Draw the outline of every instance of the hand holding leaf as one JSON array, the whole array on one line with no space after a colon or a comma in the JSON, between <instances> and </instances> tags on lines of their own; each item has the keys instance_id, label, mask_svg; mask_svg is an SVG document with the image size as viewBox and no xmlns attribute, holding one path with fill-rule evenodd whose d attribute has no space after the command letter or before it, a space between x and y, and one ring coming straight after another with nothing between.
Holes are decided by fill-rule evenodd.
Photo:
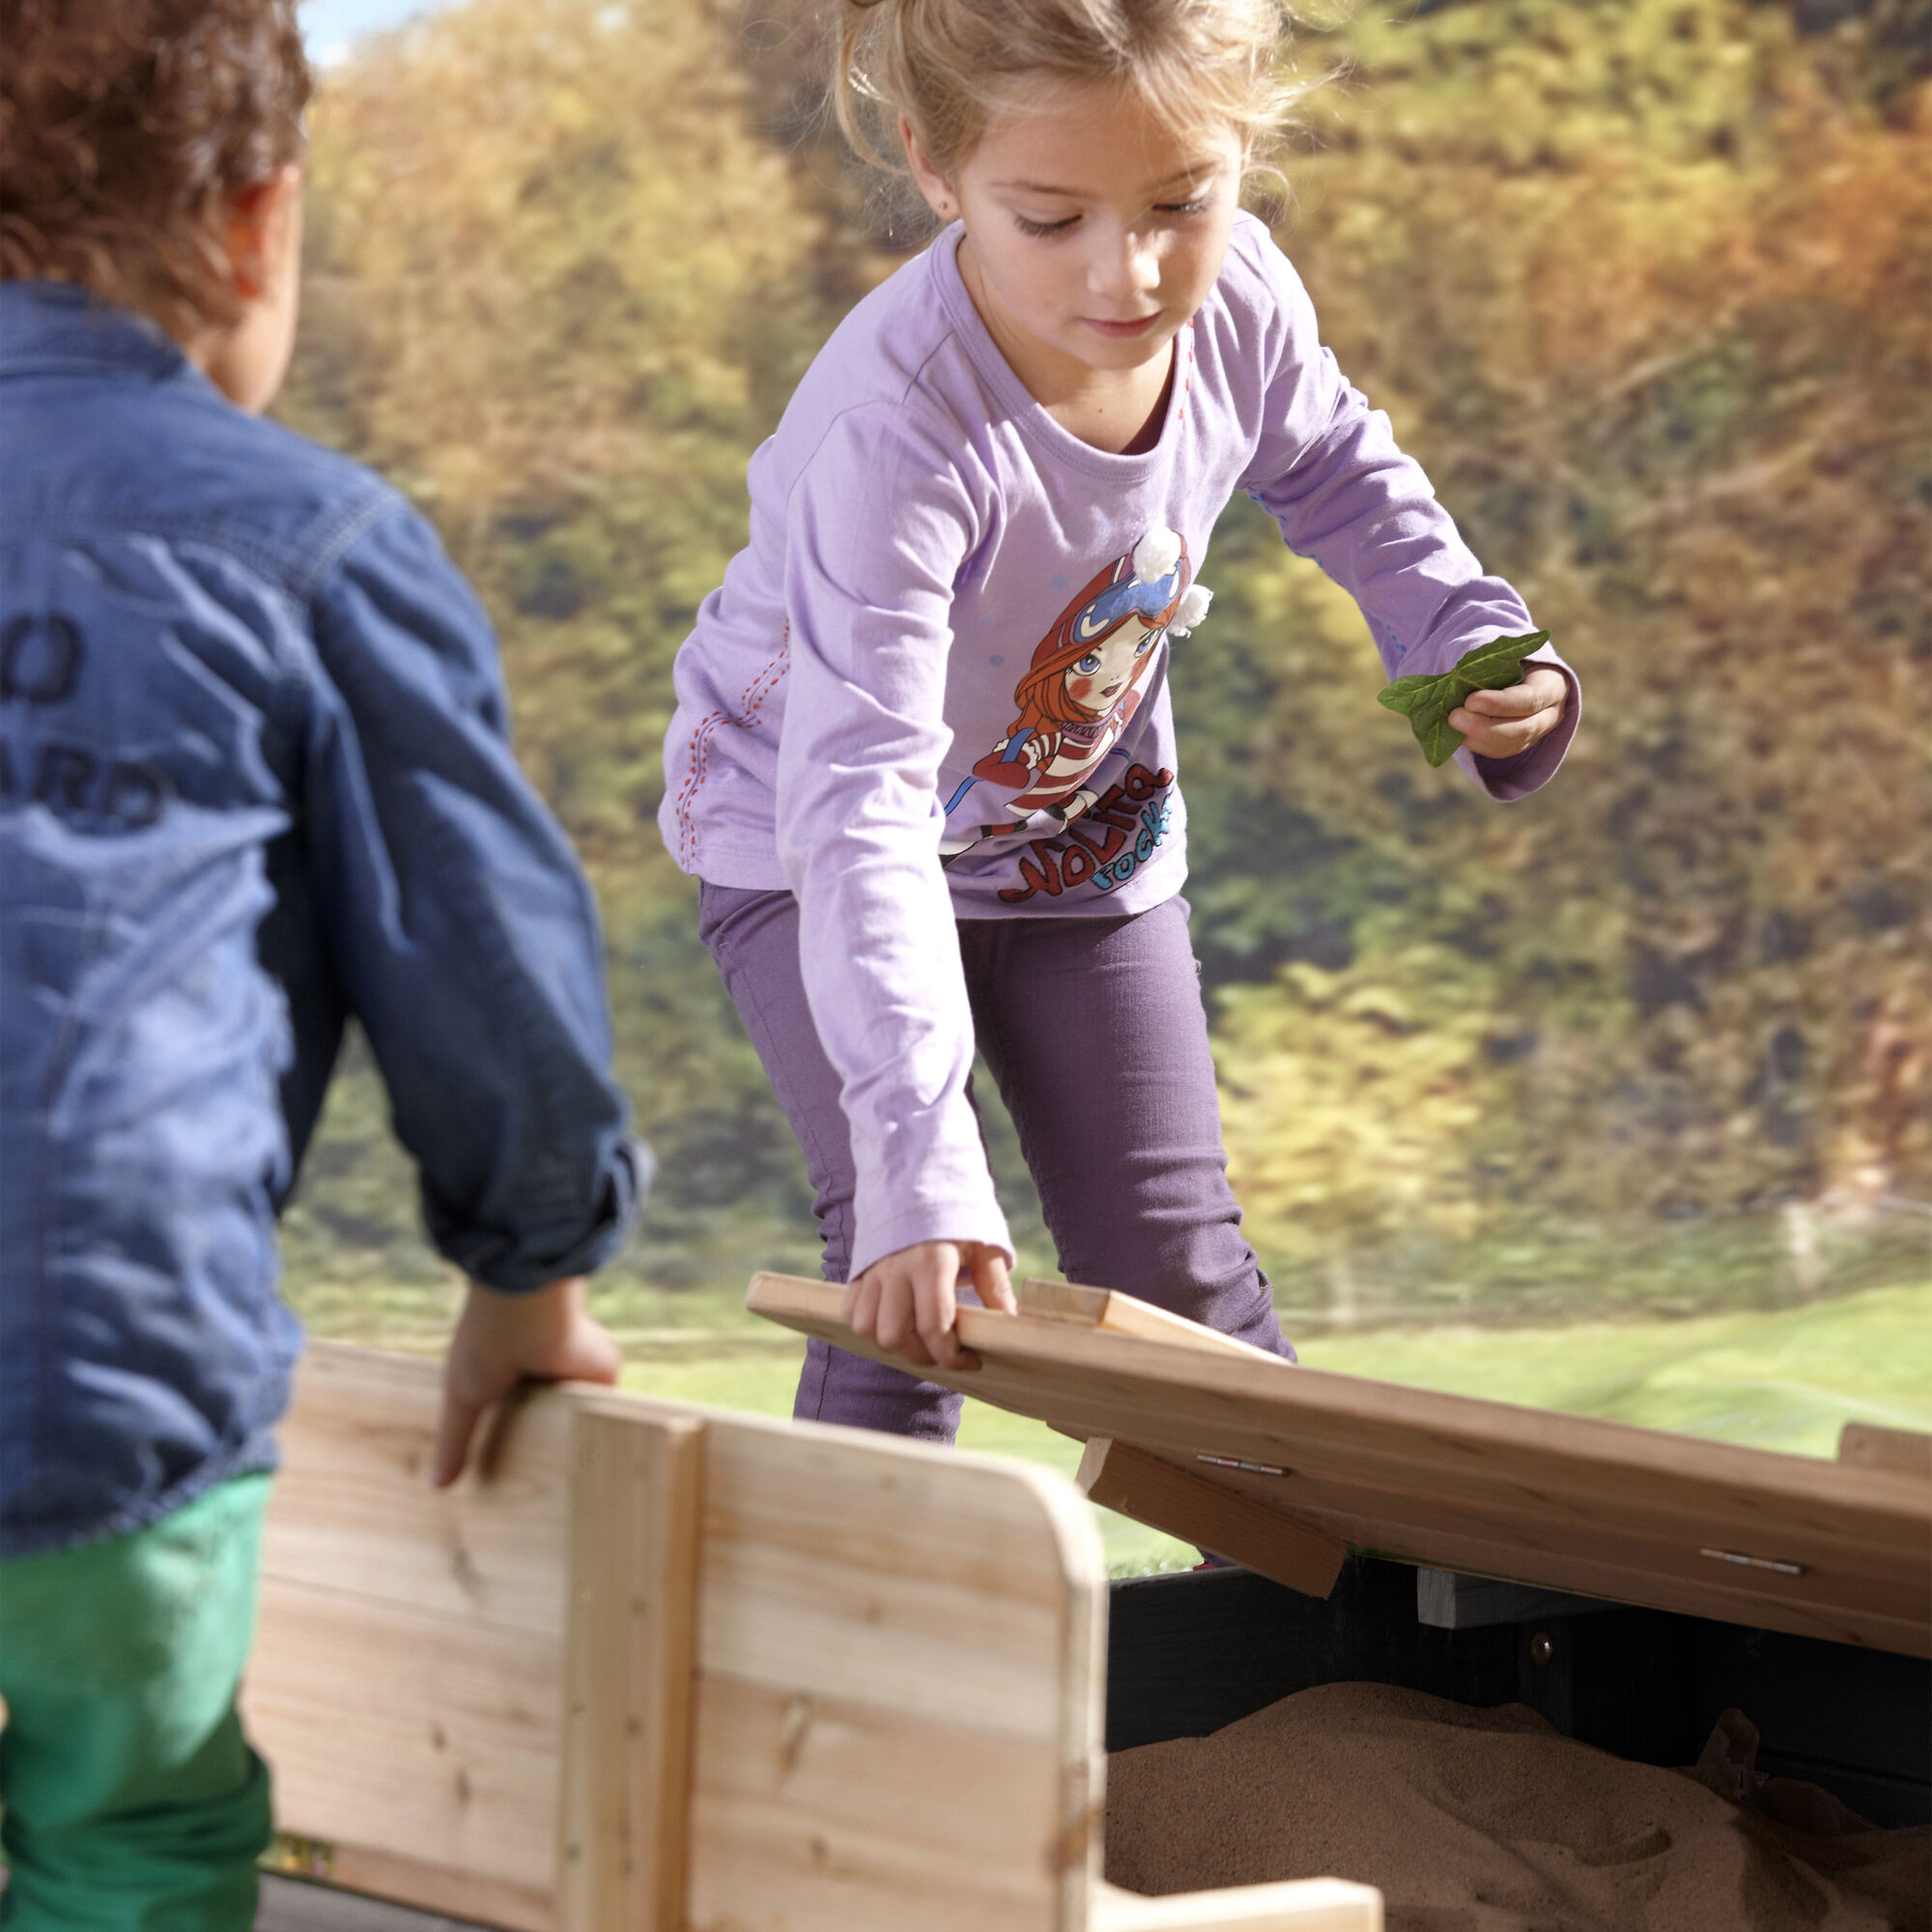
<instances>
[{"instance_id":1,"label":"hand holding leaf","mask_svg":"<svg viewBox=\"0 0 1932 1932\"><path fill-rule=\"evenodd\" d=\"M1432 768L1447 761L1463 741L1463 734L1448 726L1447 718L1477 689L1500 690L1520 683L1524 677L1523 660L1549 640L1548 630L1514 638L1500 638L1469 649L1449 670L1436 674L1412 674L1395 679L1378 693L1378 703L1409 718L1413 733Z\"/></svg>"}]
</instances>

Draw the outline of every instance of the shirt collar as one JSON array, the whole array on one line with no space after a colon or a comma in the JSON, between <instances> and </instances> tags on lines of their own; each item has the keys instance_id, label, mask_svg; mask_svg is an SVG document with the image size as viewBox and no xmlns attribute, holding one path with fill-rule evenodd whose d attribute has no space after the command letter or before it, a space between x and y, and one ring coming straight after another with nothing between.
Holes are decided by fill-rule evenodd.
<instances>
[{"instance_id":1,"label":"shirt collar","mask_svg":"<svg viewBox=\"0 0 1932 1932\"><path fill-rule=\"evenodd\" d=\"M55 371L120 370L161 379L189 367L180 347L154 321L115 307L80 286L49 281L0 281L0 377Z\"/></svg>"}]
</instances>

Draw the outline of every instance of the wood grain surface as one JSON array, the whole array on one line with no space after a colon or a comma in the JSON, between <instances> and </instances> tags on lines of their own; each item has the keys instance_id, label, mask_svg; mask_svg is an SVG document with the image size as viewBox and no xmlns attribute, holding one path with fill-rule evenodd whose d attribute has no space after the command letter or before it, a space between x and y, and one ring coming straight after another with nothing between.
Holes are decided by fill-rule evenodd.
<instances>
[{"instance_id":1,"label":"wood grain surface","mask_svg":"<svg viewBox=\"0 0 1932 1932\"><path fill-rule=\"evenodd\" d=\"M682 1932L687 1871L690 1763L704 1425L696 1417L614 1411L585 1400L573 1412L574 1476L571 1502L571 1609L566 1655L564 1776L556 1866L560 1922L583 1932Z\"/></svg>"},{"instance_id":2,"label":"wood grain surface","mask_svg":"<svg viewBox=\"0 0 1932 1932\"><path fill-rule=\"evenodd\" d=\"M1932 1478L1932 1434L1892 1429L1852 1421L1842 1427L1837 1453L1840 1461L1870 1467L1888 1468L1904 1473Z\"/></svg>"},{"instance_id":3,"label":"wood grain surface","mask_svg":"<svg viewBox=\"0 0 1932 1932\"><path fill-rule=\"evenodd\" d=\"M958 1333L982 1361L978 1371L934 1378L1077 1435L1129 1443L1314 1532L1378 1555L1705 1616L1932 1657L1932 1481L1892 1460L1824 1462L1306 1369L1253 1350L1174 1336L1179 1318L1163 1316L1157 1339L1122 1315L1122 1297L1090 1290L1069 1296L1050 1315L961 1309ZM844 1328L836 1286L764 1273L753 1280L748 1305L773 1320L879 1360L893 1359ZM1170 1519L1158 1526L1194 1538Z\"/></svg>"},{"instance_id":4,"label":"wood grain surface","mask_svg":"<svg viewBox=\"0 0 1932 1932\"><path fill-rule=\"evenodd\" d=\"M497 1417L483 1463L447 1492L427 1488L440 1382L434 1364L319 1344L300 1373L266 1542L260 1638L246 1686L246 1722L274 1771L281 1829L315 1843L336 1884L519 1932L1070 1932L1231 1928L1374 1932L1366 1889L1272 1887L1188 1900L1132 1901L1101 1885L1105 1575L1094 1514L1065 1479L1032 1464L578 1387L539 1391Z\"/></svg>"},{"instance_id":5,"label":"wood grain surface","mask_svg":"<svg viewBox=\"0 0 1932 1932\"><path fill-rule=\"evenodd\" d=\"M1095 1902L1093 1932L1382 1932L1384 1921L1381 1894L1374 1889L1329 1878L1233 1888L1220 1891L1145 1897L1104 1885Z\"/></svg>"},{"instance_id":6,"label":"wood grain surface","mask_svg":"<svg viewBox=\"0 0 1932 1932\"><path fill-rule=\"evenodd\" d=\"M1349 1550L1345 1542L1203 1472L1128 1444L1094 1435L1088 1440L1075 1481L1090 1500L1177 1536L1196 1541L1199 1547L1308 1595L1326 1599L1332 1591Z\"/></svg>"},{"instance_id":7,"label":"wood grain surface","mask_svg":"<svg viewBox=\"0 0 1932 1932\"><path fill-rule=\"evenodd\" d=\"M440 1492L427 1483L440 1382L434 1363L323 1344L310 1348L281 1436L283 1460L267 1523L258 1638L243 1689L248 1730L273 1769L279 1828L336 1848L339 1874L385 1854L401 1874L389 1895L440 1911L462 1895L470 1914L530 1932L552 1923L557 1828L570 1516L570 1407L552 1399L519 1404L497 1421L485 1469ZM503 1901L481 1915L478 1896Z\"/></svg>"}]
</instances>

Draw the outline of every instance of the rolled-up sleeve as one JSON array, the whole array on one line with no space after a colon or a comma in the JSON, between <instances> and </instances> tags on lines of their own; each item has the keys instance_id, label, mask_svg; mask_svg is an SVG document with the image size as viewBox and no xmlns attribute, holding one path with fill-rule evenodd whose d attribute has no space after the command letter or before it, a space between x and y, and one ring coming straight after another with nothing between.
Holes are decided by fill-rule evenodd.
<instances>
[{"instance_id":1,"label":"rolled-up sleeve","mask_svg":"<svg viewBox=\"0 0 1932 1932\"><path fill-rule=\"evenodd\" d=\"M495 636L483 609L424 521L398 502L349 547L314 590L310 613L326 696L309 743L307 816L313 882L343 991L365 1030L389 1092L396 1133L418 1166L426 1225L438 1249L469 1276L514 1293L600 1266L621 1244L635 1218L649 1158L628 1139L629 1104L611 1072L611 1044L596 903L566 838L514 760Z\"/></svg>"}]
</instances>

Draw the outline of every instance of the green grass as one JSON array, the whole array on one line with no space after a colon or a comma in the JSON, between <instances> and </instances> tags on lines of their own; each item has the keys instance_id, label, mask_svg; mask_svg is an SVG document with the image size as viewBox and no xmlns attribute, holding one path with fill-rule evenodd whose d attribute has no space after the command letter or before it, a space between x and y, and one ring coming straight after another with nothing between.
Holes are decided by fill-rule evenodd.
<instances>
[{"instance_id":1,"label":"green grass","mask_svg":"<svg viewBox=\"0 0 1932 1932\"><path fill-rule=\"evenodd\" d=\"M1556 1328L1503 1330L1450 1326L1311 1340L1300 1351L1311 1366L1488 1399L1568 1411L1802 1455L1833 1457L1842 1424L1854 1420L1932 1432L1932 1282L1912 1287L1877 1289L1800 1308L1665 1321L1596 1321Z\"/></svg>"},{"instance_id":2,"label":"green grass","mask_svg":"<svg viewBox=\"0 0 1932 1932\"><path fill-rule=\"evenodd\" d=\"M1311 1367L1516 1404L1595 1416L1803 1455L1831 1457L1846 1420L1932 1432L1932 1282L1912 1287L1877 1289L1799 1308L1668 1321L1596 1321L1550 1328L1411 1327L1309 1340L1299 1351ZM624 1386L674 1399L787 1416L803 1345L747 1353L657 1360L643 1350L626 1364ZM1072 1474L1079 1446L1037 1423L968 1399L959 1437L962 1447L1024 1457ZM1125 1576L1192 1565L1192 1548L1108 1512L1100 1513L1110 1572Z\"/></svg>"}]
</instances>

